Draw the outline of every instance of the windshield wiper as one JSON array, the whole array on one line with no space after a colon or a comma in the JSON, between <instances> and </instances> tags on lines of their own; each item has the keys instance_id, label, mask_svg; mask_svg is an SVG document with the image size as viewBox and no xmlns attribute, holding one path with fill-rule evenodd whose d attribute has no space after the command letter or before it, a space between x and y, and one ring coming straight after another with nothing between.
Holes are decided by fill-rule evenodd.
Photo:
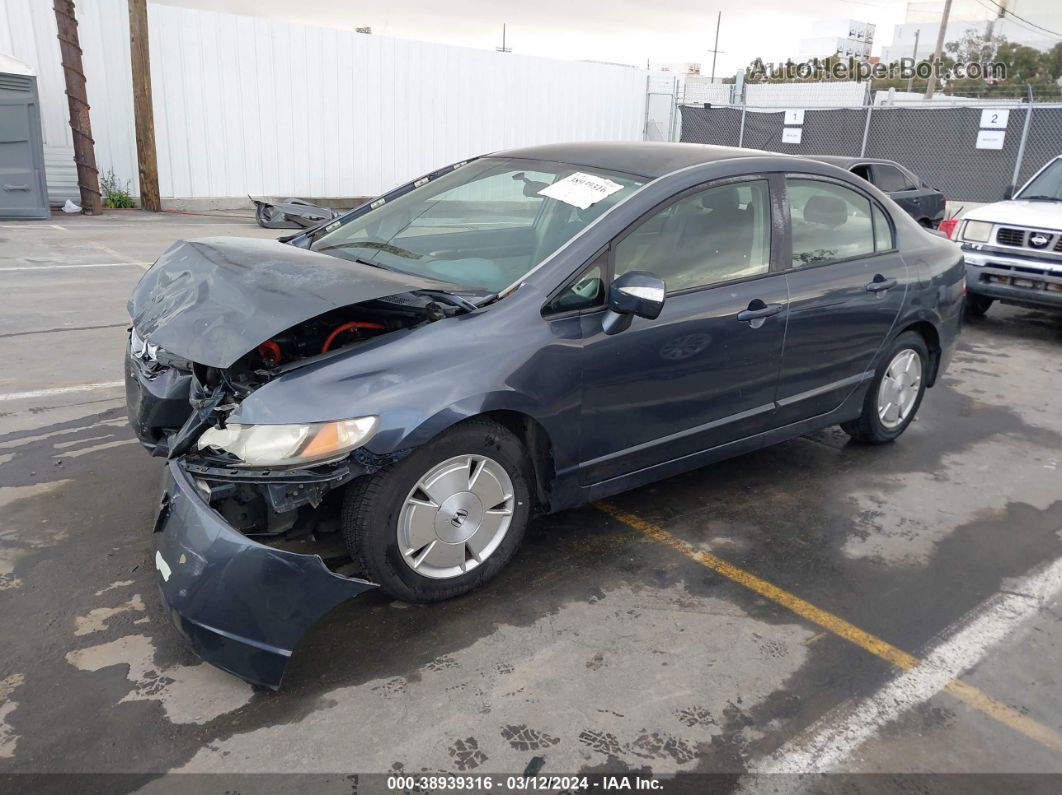
<instances>
[{"instance_id":1,"label":"windshield wiper","mask_svg":"<svg viewBox=\"0 0 1062 795\"><path fill-rule=\"evenodd\" d=\"M483 304L478 304L471 301L458 294L444 290L434 289L423 289L415 292L439 299L451 305L465 310L469 312L477 310Z\"/></svg>"},{"instance_id":2,"label":"windshield wiper","mask_svg":"<svg viewBox=\"0 0 1062 795\"><path fill-rule=\"evenodd\" d=\"M1055 197L1044 195L1034 195L1030 196L1020 196L1015 198L1020 200L1035 201L1054 201L1052 202L1062 201L1062 197L1054 196Z\"/></svg>"},{"instance_id":3,"label":"windshield wiper","mask_svg":"<svg viewBox=\"0 0 1062 795\"><path fill-rule=\"evenodd\" d=\"M322 252L337 249L360 248L367 248L382 251L400 257L408 259L420 259L424 256L412 251L389 243L376 241L348 241L348 242L329 245L317 250Z\"/></svg>"},{"instance_id":4,"label":"windshield wiper","mask_svg":"<svg viewBox=\"0 0 1062 795\"><path fill-rule=\"evenodd\" d=\"M337 257L340 259L385 270L391 272L399 273L409 275L407 272L375 261L361 258L356 257ZM323 253L328 250L333 249L344 248L341 246L330 246L325 248L315 250Z\"/></svg>"}]
</instances>

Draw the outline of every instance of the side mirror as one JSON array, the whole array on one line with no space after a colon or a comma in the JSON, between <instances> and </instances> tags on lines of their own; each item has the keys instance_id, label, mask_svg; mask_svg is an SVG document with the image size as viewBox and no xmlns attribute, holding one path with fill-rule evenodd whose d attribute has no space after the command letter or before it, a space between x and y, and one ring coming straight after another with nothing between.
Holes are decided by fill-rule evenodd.
<instances>
[{"instance_id":1,"label":"side mirror","mask_svg":"<svg viewBox=\"0 0 1062 795\"><path fill-rule=\"evenodd\" d=\"M660 314L664 304L666 288L665 282L648 272L630 271L616 278L610 286L608 298L608 309L603 320L603 331L610 335L618 333L629 327L635 316L651 319L656 319Z\"/></svg>"}]
</instances>

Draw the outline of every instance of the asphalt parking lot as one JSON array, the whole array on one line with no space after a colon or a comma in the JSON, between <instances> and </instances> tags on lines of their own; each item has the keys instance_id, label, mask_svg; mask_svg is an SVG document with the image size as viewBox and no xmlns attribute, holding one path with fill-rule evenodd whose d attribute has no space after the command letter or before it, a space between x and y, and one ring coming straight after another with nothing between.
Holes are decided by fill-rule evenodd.
<instances>
[{"instance_id":1,"label":"asphalt parking lot","mask_svg":"<svg viewBox=\"0 0 1062 795\"><path fill-rule=\"evenodd\" d=\"M661 777L702 772L1062 773L1062 316L998 305L966 330L953 367L925 399L916 422L896 445L865 448L835 428L621 495L607 504L539 519L513 565L487 589L432 607L410 606L371 594L337 608L304 639L280 693L259 690L196 660L169 622L155 586L151 526L162 465L137 446L125 421L121 380L128 294L145 267L174 239L215 235L278 236L246 218L128 212L0 225L0 711L0 772L134 773L125 783L134 790L163 772L650 772Z\"/></svg>"}]
</instances>

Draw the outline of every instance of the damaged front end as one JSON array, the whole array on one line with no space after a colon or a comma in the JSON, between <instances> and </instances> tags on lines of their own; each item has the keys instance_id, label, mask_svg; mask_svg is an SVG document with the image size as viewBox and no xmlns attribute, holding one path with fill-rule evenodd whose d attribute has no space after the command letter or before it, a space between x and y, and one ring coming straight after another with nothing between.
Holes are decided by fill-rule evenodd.
<instances>
[{"instance_id":1,"label":"damaged front end","mask_svg":"<svg viewBox=\"0 0 1062 795\"><path fill-rule=\"evenodd\" d=\"M244 425L232 420L244 399L270 383L300 369L454 313L454 306L442 307L429 293L437 283L390 273L268 241L216 240L176 244L149 270L129 301L133 322L125 362L128 412L138 439L152 454L169 460L156 528L156 559L163 596L177 625L203 659L249 681L278 688L288 659L307 628L338 604L375 586L360 577L338 533L343 487L355 479L373 473L402 455L377 456L364 447L376 428L376 417L363 417L351 406L348 419L327 418L302 425Z\"/></svg>"},{"instance_id":2,"label":"damaged front end","mask_svg":"<svg viewBox=\"0 0 1062 795\"><path fill-rule=\"evenodd\" d=\"M243 679L275 689L280 686L288 660L305 632L335 606L375 587L371 582L331 571L319 555L294 552L259 543L233 528L211 505L201 481L179 460L169 461L155 529L156 543L155 563L161 577L160 588L175 624L201 658Z\"/></svg>"}]
</instances>

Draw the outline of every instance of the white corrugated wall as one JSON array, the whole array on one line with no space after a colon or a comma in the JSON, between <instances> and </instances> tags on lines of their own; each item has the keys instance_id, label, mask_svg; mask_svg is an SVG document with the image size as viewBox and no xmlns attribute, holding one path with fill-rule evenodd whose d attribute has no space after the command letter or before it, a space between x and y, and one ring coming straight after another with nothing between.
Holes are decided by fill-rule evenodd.
<instances>
[{"instance_id":1,"label":"white corrugated wall","mask_svg":"<svg viewBox=\"0 0 1062 795\"><path fill-rule=\"evenodd\" d=\"M149 4L152 74L161 194L165 197L202 198L263 195L372 196L441 165L485 152L516 146L570 140L641 140L644 126L646 72L633 67L556 60L390 38L223 13ZM98 165L136 186L136 156L133 129L126 0L94 0L77 4ZM40 0L0 0L0 47L38 70L47 147L65 157L70 146L62 72L51 4Z\"/></svg>"}]
</instances>

